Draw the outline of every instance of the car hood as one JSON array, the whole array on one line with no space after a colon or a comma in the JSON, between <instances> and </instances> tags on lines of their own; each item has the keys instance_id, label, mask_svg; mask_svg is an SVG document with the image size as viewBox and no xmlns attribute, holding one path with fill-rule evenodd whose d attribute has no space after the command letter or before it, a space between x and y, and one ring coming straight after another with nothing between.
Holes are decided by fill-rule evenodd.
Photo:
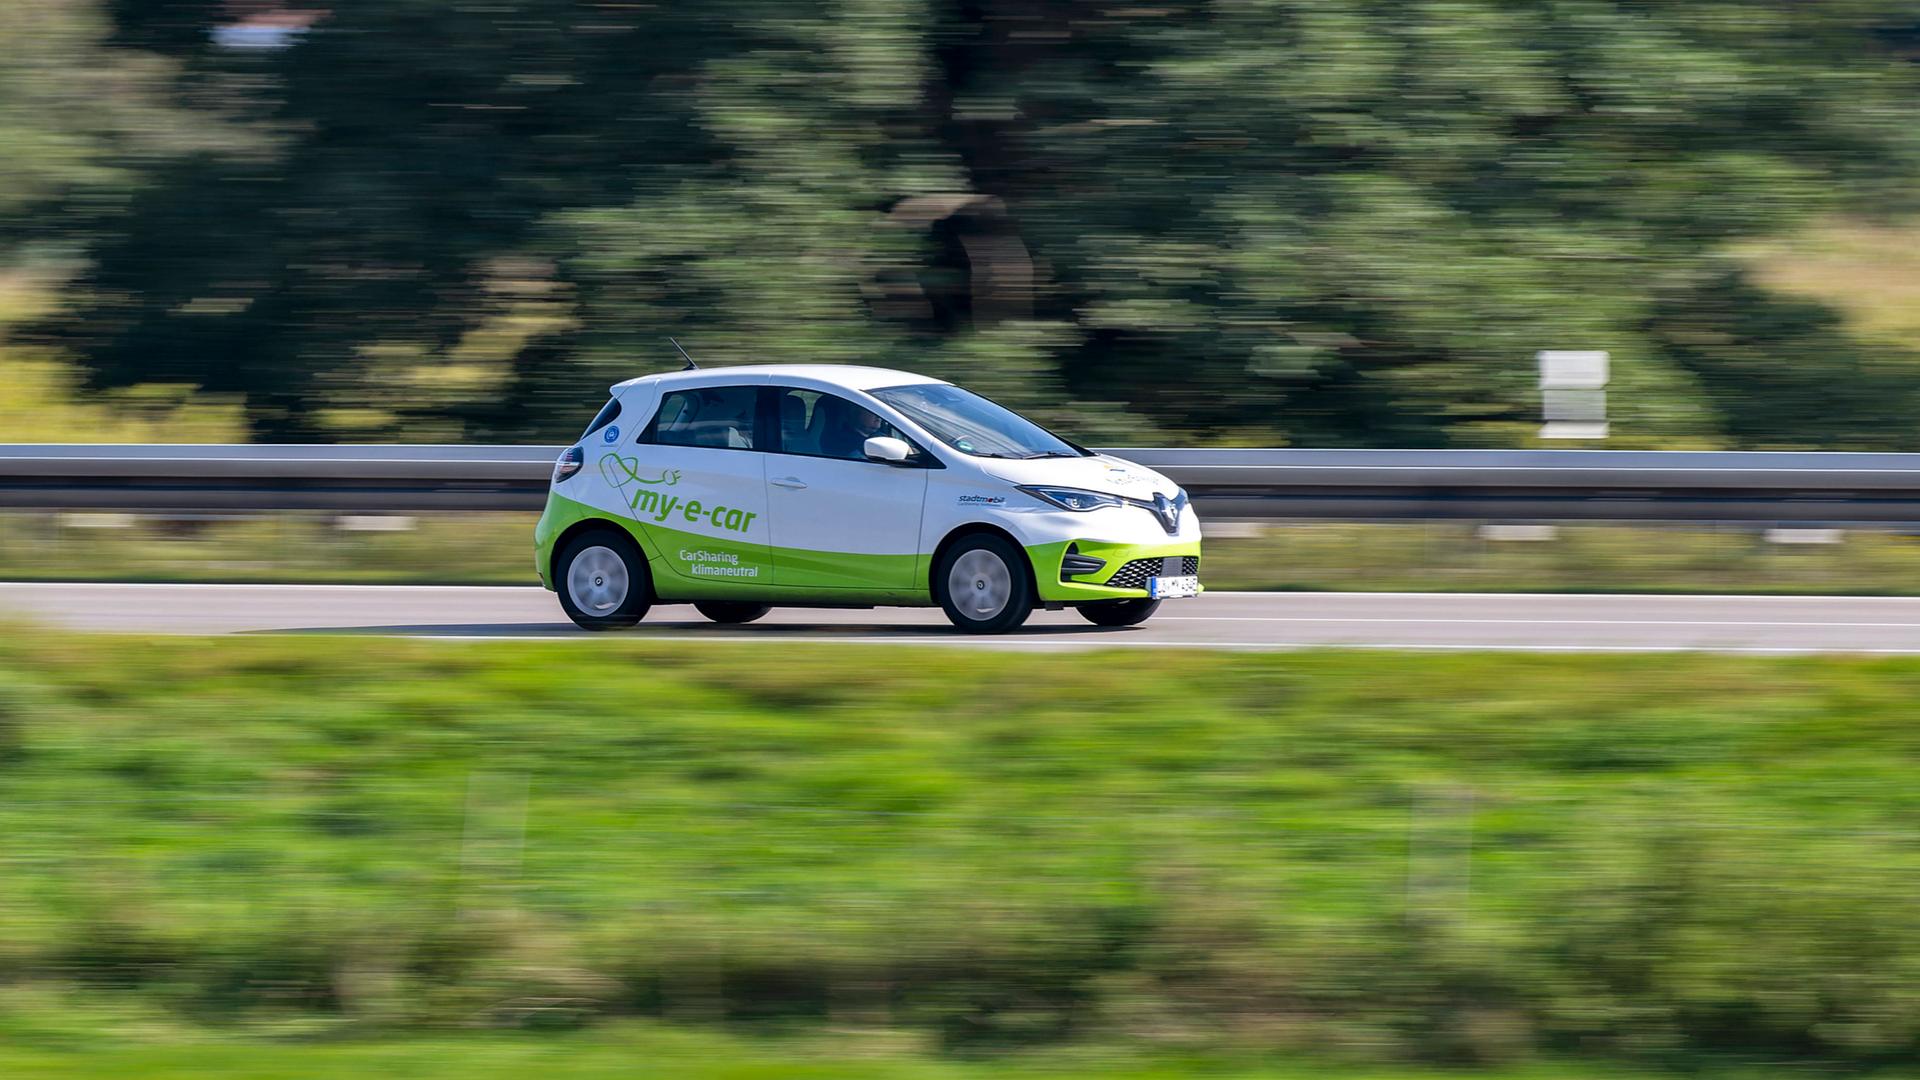
<instances>
[{"instance_id":1,"label":"car hood","mask_svg":"<svg viewBox=\"0 0 1920 1080\"><path fill-rule=\"evenodd\" d=\"M979 459L983 470L996 477L1017 485L1041 485L1069 487L1150 501L1155 494L1176 495L1178 486L1162 474L1135 463L1105 454L1090 457L1072 458L1041 458L1022 460Z\"/></svg>"}]
</instances>

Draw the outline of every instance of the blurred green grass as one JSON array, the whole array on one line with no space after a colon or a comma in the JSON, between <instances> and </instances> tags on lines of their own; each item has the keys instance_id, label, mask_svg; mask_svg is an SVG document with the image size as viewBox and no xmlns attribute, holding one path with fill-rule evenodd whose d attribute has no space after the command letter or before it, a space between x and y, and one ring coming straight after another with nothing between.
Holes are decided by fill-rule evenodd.
<instances>
[{"instance_id":1,"label":"blurred green grass","mask_svg":"<svg viewBox=\"0 0 1920 1080\"><path fill-rule=\"evenodd\" d=\"M1845 531L1838 543L1772 544L1759 529L1700 527L1641 527L1603 524L1559 527L1555 539L1540 542L1484 539L1475 525L1462 523L1360 524L1328 523L1268 527L1257 537L1207 540L1201 578L1212 588L1302 591L1709 593L1870 595L1920 595L1920 537L1891 532Z\"/></svg>"},{"instance_id":2,"label":"blurred green grass","mask_svg":"<svg viewBox=\"0 0 1920 1080\"><path fill-rule=\"evenodd\" d=\"M13 1080L78 1080L135 1075L154 1080L274 1077L278 1080L389 1075L417 1080L546 1077L561 1080L667 1075L680 1080L946 1080L985 1076L1019 1078L1101 1077L1110 1080L1169 1080L1199 1076L1220 1080L1647 1080L1678 1074L1561 1063L1464 1071L1261 1060L1250 1056L1153 1055L1122 1048L1083 1048L960 1060L936 1055L881 1033L844 1032L810 1037L756 1038L628 1023L589 1033L525 1035L446 1035L345 1043L276 1044L237 1040L140 1044L106 1037L86 1047L55 1049L0 1045L0 1071ZM1757 1069L1684 1074L1707 1080L1734 1080L1765 1075Z\"/></svg>"},{"instance_id":3,"label":"blurred green grass","mask_svg":"<svg viewBox=\"0 0 1920 1080\"><path fill-rule=\"evenodd\" d=\"M1754 529L1563 526L1554 541L1532 542L1488 540L1467 523L1262 525L1258 535L1208 539L1202 576L1210 588L1271 590L1754 593L1886 595L1920 595L1920 536L1860 531L1847 532L1840 544L1770 544ZM98 515L0 514L0 580L202 581L534 585L531 538L534 514L484 513L419 516L407 530L345 531L328 515L282 515L185 521L127 516L118 528L73 527L104 520Z\"/></svg>"},{"instance_id":4,"label":"blurred green grass","mask_svg":"<svg viewBox=\"0 0 1920 1080\"><path fill-rule=\"evenodd\" d=\"M110 993L155 1025L190 1024L249 1034L348 1034L459 1026L570 1028L628 1015L783 1031L854 1027L910 1032L945 1052L1061 1043L1495 1063L1562 1051L1689 1063L1726 1053L1858 1063L1914 1062L1920 1031L1918 663L1898 660L1355 654L999 655L963 651L594 643L432 643L323 637L148 640L0 634L0 1032L64 1010L65 994Z\"/></svg>"},{"instance_id":5,"label":"blurred green grass","mask_svg":"<svg viewBox=\"0 0 1920 1080\"><path fill-rule=\"evenodd\" d=\"M0 514L0 579L93 581L362 583L539 585L533 563L532 531L537 514L476 513L416 517L411 528L389 531L342 531L333 515L273 515L187 520L106 515Z\"/></svg>"}]
</instances>

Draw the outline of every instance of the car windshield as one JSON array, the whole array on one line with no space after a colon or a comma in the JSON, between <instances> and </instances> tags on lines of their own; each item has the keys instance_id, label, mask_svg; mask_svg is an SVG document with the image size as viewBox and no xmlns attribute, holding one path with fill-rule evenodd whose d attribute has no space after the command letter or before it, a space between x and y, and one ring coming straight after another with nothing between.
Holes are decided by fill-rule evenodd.
<instances>
[{"instance_id":1,"label":"car windshield","mask_svg":"<svg viewBox=\"0 0 1920 1080\"><path fill-rule=\"evenodd\" d=\"M977 457L1008 458L1079 457L1085 452L1015 413L979 395L950 384L927 383L872 390L874 396L895 408L940 440L958 451Z\"/></svg>"}]
</instances>

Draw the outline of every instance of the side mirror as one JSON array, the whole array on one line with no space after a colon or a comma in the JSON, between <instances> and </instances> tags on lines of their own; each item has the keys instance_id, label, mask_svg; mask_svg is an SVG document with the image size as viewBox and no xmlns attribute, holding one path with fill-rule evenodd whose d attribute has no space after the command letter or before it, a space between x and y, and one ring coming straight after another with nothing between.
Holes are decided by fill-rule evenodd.
<instances>
[{"instance_id":1,"label":"side mirror","mask_svg":"<svg viewBox=\"0 0 1920 1080\"><path fill-rule=\"evenodd\" d=\"M912 450L908 443L900 439L886 436L876 436L865 440L863 447L864 456L869 460L892 465L905 464L910 457Z\"/></svg>"}]
</instances>

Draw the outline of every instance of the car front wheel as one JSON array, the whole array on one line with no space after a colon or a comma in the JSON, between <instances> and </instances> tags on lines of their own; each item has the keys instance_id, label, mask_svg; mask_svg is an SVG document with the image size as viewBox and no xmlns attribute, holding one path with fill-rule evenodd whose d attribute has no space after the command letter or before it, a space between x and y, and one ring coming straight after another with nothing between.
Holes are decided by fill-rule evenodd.
<instances>
[{"instance_id":1,"label":"car front wheel","mask_svg":"<svg viewBox=\"0 0 1920 1080\"><path fill-rule=\"evenodd\" d=\"M651 584L644 557L630 535L611 529L594 529L569 540L557 561L555 579L561 606L571 620L583 628L596 631L630 627L640 622L652 604Z\"/></svg>"},{"instance_id":2,"label":"car front wheel","mask_svg":"<svg viewBox=\"0 0 1920 1080\"><path fill-rule=\"evenodd\" d=\"M1023 551L1002 537L991 534L976 534L962 539L947 549L933 575L935 596L951 622L965 632L985 634L1004 633L1021 625L1032 612L1034 592L1032 573Z\"/></svg>"}]
</instances>

